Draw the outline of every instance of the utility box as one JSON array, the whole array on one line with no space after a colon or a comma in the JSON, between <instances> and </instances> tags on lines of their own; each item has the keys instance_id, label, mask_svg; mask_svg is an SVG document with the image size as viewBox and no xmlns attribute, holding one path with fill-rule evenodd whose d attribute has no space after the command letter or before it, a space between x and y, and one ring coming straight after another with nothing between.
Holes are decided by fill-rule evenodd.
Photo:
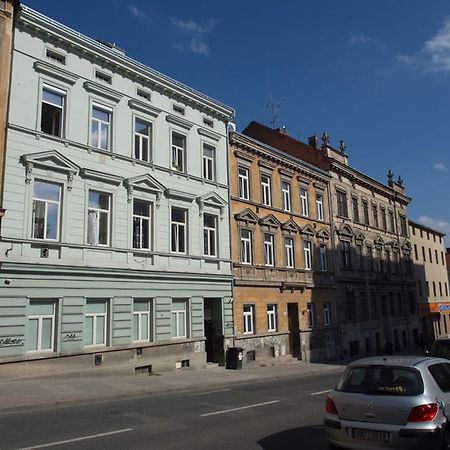
<instances>
[{"instance_id":1,"label":"utility box","mask_svg":"<svg viewBox=\"0 0 450 450\"><path fill-rule=\"evenodd\" d=\"M227 349L226 356L226 369L231 369L235 370L242 369L243 353L244 349L239 347L231 347Z\"/></svg>"}]
</instances>

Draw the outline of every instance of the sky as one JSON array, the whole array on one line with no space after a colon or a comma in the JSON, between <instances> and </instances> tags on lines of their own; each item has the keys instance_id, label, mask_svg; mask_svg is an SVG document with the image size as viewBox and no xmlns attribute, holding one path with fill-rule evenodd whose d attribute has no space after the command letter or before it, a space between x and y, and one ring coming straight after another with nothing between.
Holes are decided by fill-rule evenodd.
<instances>
[{"instance_id":1,"label":"sky","mask_svg":"<svg viewBox=\"0 0 450 450\"><path fill-rule=\"evenodd\" d=\"M386 184L388 170L403 178L407 195L413 198L408 210L410 219L447 233L446 245L450 246L450 93L450 2L446 0L328 0L275 2L271 0L247 0L220 2L198 0L180 1L97 0L89 3L54 0L28 0L23 3L90 37L113 42L126 51L127 55L234 108L238 132L254 119L271 127L274 118L270 104L275 108L275 126L286 126L289 134L305 142L313 134L321 135L326 129L335 148L344 139L351 166Z\"/></svg>"}]
</instances>

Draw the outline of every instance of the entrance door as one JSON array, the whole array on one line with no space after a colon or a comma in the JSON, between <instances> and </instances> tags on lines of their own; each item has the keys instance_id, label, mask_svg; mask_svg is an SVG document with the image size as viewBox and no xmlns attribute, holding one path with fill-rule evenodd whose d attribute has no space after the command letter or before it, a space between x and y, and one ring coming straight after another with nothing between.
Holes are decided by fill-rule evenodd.
<instances>
[{"instance_id":1,"label":"entrance door","mask_svg":"<svg viewBox=\"0 0 450 450\"><path fill-rule=\"evenodd\" d=\"M206 298L204 300L204 331L206 340L205 343L207 362L213 362L223 364L224 362L224 339L222 321L222 300L219 298L210 299Z\"/></svg>"},{"instance_id":2,"label":"entrance door","mask_svg":"<svg viewBox=\"0 0 450 450\"><path fill-rule=\"evenodd\" d=\"M299 322L298 307L298 303L288 303L288 321L289 335L290 347L293 358L294 357L301 359L300 336Z\"/></svg>"}]
</instances>

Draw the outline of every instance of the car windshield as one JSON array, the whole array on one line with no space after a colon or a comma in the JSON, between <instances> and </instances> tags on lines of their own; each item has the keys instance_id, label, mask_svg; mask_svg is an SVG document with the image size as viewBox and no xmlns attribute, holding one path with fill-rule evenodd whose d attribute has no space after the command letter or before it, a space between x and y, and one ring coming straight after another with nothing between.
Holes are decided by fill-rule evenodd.
<instances>
[{"instance_id":1,"label":"car windshield","mask_svg":"<svg viewBox=\"0 0 450 450\"><path fill-rule=\"evenodd\" d=\"M387 366L355 366L347 368L336 387L337 391L344 392L361 393L375 395L415 396L423 393L423 382L419 371L407 367Z\"/></svg>"}]
</instances>

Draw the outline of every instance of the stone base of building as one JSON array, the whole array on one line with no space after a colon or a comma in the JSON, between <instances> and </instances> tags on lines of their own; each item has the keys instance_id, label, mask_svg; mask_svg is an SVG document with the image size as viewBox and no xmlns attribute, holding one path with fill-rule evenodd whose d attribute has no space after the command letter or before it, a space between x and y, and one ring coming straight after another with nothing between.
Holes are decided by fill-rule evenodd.
<instances>
[{"instance_id":1,"label":"stone base of building","mask_svg":"<svg viewBox=\"0 0 450 450\"><path fill-rule=\"evenodd\" d=\"M163 345L140 346L131 348L113 349L99 349L79 354L27 358L27 359L12 358L0 363L0 380L45 377L83 376L93 376L143 374L154 374L181 369L187 367L198 369L206 368L206 357L204 340L190 340L182 342Z\"/></svg>"}]
</instances>

